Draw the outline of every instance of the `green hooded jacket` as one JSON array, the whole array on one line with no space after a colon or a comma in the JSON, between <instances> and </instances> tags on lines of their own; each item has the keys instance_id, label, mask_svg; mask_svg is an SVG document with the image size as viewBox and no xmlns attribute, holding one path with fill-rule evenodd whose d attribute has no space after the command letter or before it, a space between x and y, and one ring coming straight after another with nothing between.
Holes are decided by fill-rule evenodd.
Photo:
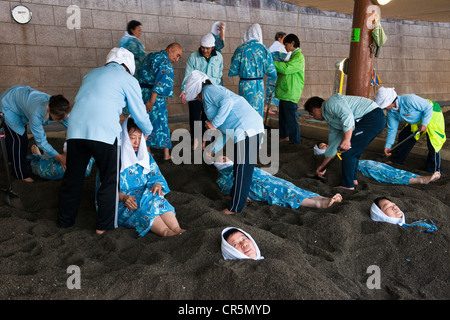
<instances>
[{"instance_id":1,"label":"green hooded jacket","mask_svg":"<svg viewBox=\"0 0 450 320\"><path fill-rule=\"evenodd\" d=\"M294 103L298 103L302 93L304 85L305 65L305 59L300 49L293 51L289 61L274 61L275 66L277 71L277 80L275 90L275 97L281 100L290 101Z\"/></svg>"}]
</instances>

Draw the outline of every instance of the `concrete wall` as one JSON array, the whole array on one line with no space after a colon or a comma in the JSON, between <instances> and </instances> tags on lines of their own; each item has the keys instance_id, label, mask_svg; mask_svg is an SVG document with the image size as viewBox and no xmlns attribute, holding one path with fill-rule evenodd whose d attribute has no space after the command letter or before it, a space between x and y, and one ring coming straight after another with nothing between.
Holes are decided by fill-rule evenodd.
<instances>
[{"instance_id":1,"label":"concrete wall","mask_svg":"<svg viewBox=\"0 0 450 320\"><path fill-rule=\"evenodd\" d=\"M93 68L103 65L107 54L112 47L117 46L129 20L134 19L142 21L144 34L141 38L148 52L161 50L174 41L179 42L184 48L183 58L175 65L175 80L174 97L168 100L170 117L181 117L188 114L187 105L182 105L179 98L181 82L184 76L184 67L190 53L198 49L200 37L209 32L213 23L219 20L226 21L226 37L224 51L224 85L237 93L238 79L227 76L232 55L248 25L252 23L261 23L265 44L269 47L273 42L273 36L278 31L297 34L301 41L301 47L306 59L306 84L299 106L310 96L315 95L326 97L332 93L335 72L334 63L348 57L352 16L298 7L276 0L193 0L189 1L173 0L22 0L33 12L33 19L28 25L20 25L12 21L10 10L20 2L0 0L0 92L15 84L25 84L50 94L62 93L72 102L81 83L82 77ZM373 63L384 85L396 87L399 94L414 93L435 100L450 100L450 23L433 23L392 20L382 20L383 27L388 36L388 41L381 51L380 57ZM69 29L66 23L72 13L66 10L71 5L79 6L81 20L80 29Z\"/></svg>"}]
</instances>

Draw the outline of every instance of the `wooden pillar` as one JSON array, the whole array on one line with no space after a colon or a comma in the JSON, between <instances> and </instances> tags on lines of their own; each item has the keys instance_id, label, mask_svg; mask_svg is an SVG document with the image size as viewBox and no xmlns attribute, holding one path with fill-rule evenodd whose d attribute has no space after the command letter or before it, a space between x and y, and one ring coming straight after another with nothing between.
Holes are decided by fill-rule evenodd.
<instances>
[{"instance_id":1,"label":"wooden pillar","mask_svg":"<svg viewBox=\"0 0 450 320\"><path fill-rule=\"evenodd\" d=\"M360 96L368 98L370 91L370 86L373 64L373 57L370 46L373 41L372 35L370 27L372 23L367 21L373 17L372 12L367 12L369 7L373 5L371 0L354 0L354 6L352 30L348 69L346 92L347 95Z\"/></svg>"}]
</instances>

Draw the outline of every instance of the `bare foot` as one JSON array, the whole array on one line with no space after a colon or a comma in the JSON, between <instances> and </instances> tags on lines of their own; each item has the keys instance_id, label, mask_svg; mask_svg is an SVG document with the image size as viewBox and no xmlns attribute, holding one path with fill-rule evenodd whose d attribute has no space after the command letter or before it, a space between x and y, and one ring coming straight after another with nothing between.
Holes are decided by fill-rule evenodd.
<instances>
[{"instance_id":1,"label":"bare foot","mask_svg":"<svg viewBox=\"0 0 450 320\"><path fill-rule=\"evenodd\" d=\"M437 180L440 179L441 175L440 172L437 171L432 174L434 175L428 176L421 176L417 177L418 182L422 184L427 184L429 183Z\"/></svg>"},{"instance_id":2,"label":"bare foot","mask_svg":"<svg viewBox=\"0 0 450 320\"><path fill-rule=\"evenodd\" d=\"M342 201L342 197L341 194L338 193L333 196L333 197L328 199L328 204L327 202L326 207L329 207L336 202L340 202Z\"/></svg>"},{"instance_id":3,"label":"bare foot","mask_svg":"<svg viewBox=\"0 0 450 320\"><path fill-rule=\"evenodd\" d=\"M38 147L36 147L38 146L34 144L31 146L31 150L32 154L42 155L41 154L41 153Z\"/></svg>"},{"instance_id":4,"label":"bare foot","mask_svg":"<svg viewBox=\"0 0 450 320\"><path fill-rule=\"evenodd\" d=\"M178 235L183 233L187 231L186 230L181 228L177 228L172 231L177 234L178 234Z\"/></svg>"},{"instance_id":5,"label":"bare foot","mask_svg":"<svg viewBox=\"0 0 450 320\"><path fill-rule=\"evenodd\" d=\"M105 230L98 230L97 228L96 233L97 235L101 235L107 231Z\"/></svg>"},{"instance_id":6,"label":"bare foot","mask_svg":"<svg viewBox=\"0 0 450 320\"><path fill-rule=\"evenodd\" d=\"M359 184L357 180L354 180L354 185L357 186Z\"/></svg>"},{"instance_id":7,"label":"bare foot","mask_svg":"<svg viewBox=\"0 0 450 320\"><path fill-rule=\"evenodd\" d=\"M222 212L229 215L234 214L236 213L234 212L232 212L227 209L223 209Z\"/></svg>"},{"instance_id":8,"label":"bare foot","mask_svg":"<svg viewBox=\"0 0 450 320\"><path fill-rule=\"evenodd\" d=\"M288 142L289 141L289 137L285 137L287 138L280 138L280 142Z\"/></svg>"},{"instance_id":9,"label":"bare foot","mask_svg":"<svg viewBox=\"0 0 450 320\"><path fill-rule=\"evenodd\" d=\"M170 152L168 148L164 148L164 160L170 160L171 158Z\"/></svg>"},{"instance_id":10,"label":"bare foot","mask_svg":"<svg viewBox=\"0 0 450 320\"><path fill-rule=\"evenodd\" d=\"M353 187L349 188L351 187L338 186L334 188L338 188L350 190L355 190L355 188Z\"/></svg>"},{"instance_id":11,"label":"bare foot","mask_svg":"<svg viewBox=\"0 0 450 320\"><path fill-rule=\"evenodd\" d=\"M26 178L21 180L29 183L30 183L34 182L34 180L30 177Z\"/></svg>"},{"instance_id":12,"label":"bare foot","mask_svg":"<svg viewBox=\"0 0 450 320\"><path fill-rule=\"evenodd\" d=\"M246 202L248 203L252 202L252 199L249 197L247 197Z\"/></svg>"}]
</instances>

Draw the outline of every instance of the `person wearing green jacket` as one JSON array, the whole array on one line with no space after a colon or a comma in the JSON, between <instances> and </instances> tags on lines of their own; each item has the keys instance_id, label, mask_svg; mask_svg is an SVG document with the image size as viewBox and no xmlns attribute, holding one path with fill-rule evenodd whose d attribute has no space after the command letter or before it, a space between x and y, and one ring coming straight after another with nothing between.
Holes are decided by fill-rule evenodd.
<instances>
[{"instance_id":1,"label":"person wearing green jacket","mask_svg":"<svg viewBox=\"0 0 450 320\"><path fill-rule=\"evenodd\" d=\"M287 51L292 53L289 61L274 61L277 72L277 80L275 90L275 97L279 99L279 129L281 141L289 141L294 144L298 144L301 142L300 135L300 127L297 120L297 113L298 105L304 86L305 64L305 59L301 51L299 38L294 34L289 34L284 38L283 42Z\"/></svg>"}]
</instances>

